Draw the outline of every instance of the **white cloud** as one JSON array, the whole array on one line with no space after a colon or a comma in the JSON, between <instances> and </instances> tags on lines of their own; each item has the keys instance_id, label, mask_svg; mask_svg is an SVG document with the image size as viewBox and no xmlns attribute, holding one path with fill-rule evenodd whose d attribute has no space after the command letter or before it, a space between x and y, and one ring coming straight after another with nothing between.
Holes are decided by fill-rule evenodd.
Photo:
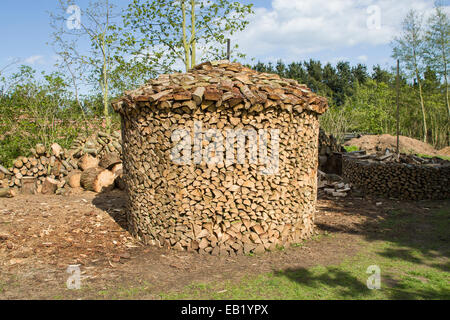
<instances>
[{"instance_id":1,"label":"white cloud","mask_svg":"<svg viewBox=\"0 0 450 320\"><path fill-rule=\"evenodd\" d=\"M257 7L249 25L245 31L236 36L233 40L238 42L242 51L250 57L258 57L277 56L284 59L297 59L311 53L326 50L330 51L362 45L368 45L375 46L388 44L399 30L402 19L411 8L423 13L431 12L434 3L429 0L279 0L273 0L271 9ZM367 12L370 5L379 8L379 28L368 28L368 18L374 18L373 8Z\"/></svg>"},{"instance_id":2,"label":"white cloud","mask_svg":"<svg viewBox=\"0 0 450 320\"><path fill-rule=\"evenodd\" d=\"M25 59L24 62L27 64L33 65L38 64L44 64L44 57L41 55L34 55Z\"/></svg>"},{"instance_id":3,"label":"white cloud","mask_svg":"<svg viewBox=\"0 0 450 320\"><path fill-rule=\"evenodd\" d=\"M356 58L362 62L367 62L368 58L367 55L361 55Z\"/></svg>"}]
</instances>

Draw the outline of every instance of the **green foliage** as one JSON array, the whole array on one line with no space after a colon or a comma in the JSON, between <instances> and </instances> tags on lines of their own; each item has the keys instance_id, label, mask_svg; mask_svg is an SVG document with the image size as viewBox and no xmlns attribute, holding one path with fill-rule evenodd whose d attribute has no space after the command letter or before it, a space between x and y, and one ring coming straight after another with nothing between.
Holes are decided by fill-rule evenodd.
<instances>
[{"instance_id":1,"label":"green foliage","mask_svg":"<svg viewBox=\"0 0 450 320\"><path fill-rule=\"evenodd\" d=\"M10 165L13 159L20 155L25 155L29 153L29 149L37 143L42 143L48 146L55 141L67 148L78 133L78 127L79 111L71 98L68 84L60 73L42 74L43 80L38 81L34 70L27 66L21 66L18 72L13 74L7 81L8 87L0 96L0 111L2 115L0 123L0 164Z\"/></svg>"},{"instance_id":2,"label":"green foliage","mask_svg":"<svg viewBox=\"0 0 450 320\"><path fill-rule=\"evenodd\" d=\"M122 46L127 48L128 53L137 56L143 55L150 59L162 69L172 70L178 61L181 61L187 70L195 65L197 60L197 49L201 54L200 60L216 60L225 58L226 39L238 31L242 31L248 24L248 17L252 12L252 5L244 5L240 3L227 0L206 0L202 1L192 0L134 0L129 6L124 15L124 25L127 30L123 35ZM234 51L234 56L243 57L241 53ZM239 47L235 45L235 50Z\"/></svg>"},{"instance_id":3,"label":"green foliage","mask_svg":"<svg viewBox=\"0 0 450 320\"><path fill-rule=\"evenodd\" d=\"M359 147L357 146L344 146L345 150L348 152L350 152L359 151Z\"/></svg>"},{"instance_id":4,"label":"green foliage","mask_svg":"<svg viewBox=\"0 0 450 320\"><path fill-rule=\"evenodd\" d=\"M48 147L53 143L58 143L65 148L69 148L75 138L81 134L90 134L106 124L99 120L97 115L102 113L102 98L93 96L82 99L86 114L81 111L68 83L63 74L57 72L46 74L36 75L36 71L28 66L21 66L18 71L0 82L0 87L4 88L0 93L0 135L0 163L4 166L10 166L16 157L29 155L30 151L37 143L42 143ZM117 129L118 124L115 120L112 127Z\"/></svg>"},{"instance_id":5,"label":"green foliage","mask_svg":"<svg viewBox=\"0 0 450 320\"><path fill-rule=\"evenodd\" d=\"M277 73L281 76L295 79L311 88L315 92L328 98L330 108L320 119L322 127L328 132L333 134L342 144L345 132L358 132L376 134L388 133L388 134L396 135L396 75L394 71L386 70L378 65L374 67L370 76L367 71L367 67L361 64L350 66L348 62L340 62L335 66L328 64L324 66L319 61L311 60L303 62L296 62L286 65L280 60L275 64L258 62L253 68L261 72ZM426 118L428 125L428 141L439 149L449 144L449 123L447 115L445 100L446 85L431 67L426 67L422 81L423 95L427 108ZM421 109L417 107L420 103L417 84L407 82L407 75L400 73L400 134L417 138L423 137L423 125Z\"/></svg>"}]
</instances>

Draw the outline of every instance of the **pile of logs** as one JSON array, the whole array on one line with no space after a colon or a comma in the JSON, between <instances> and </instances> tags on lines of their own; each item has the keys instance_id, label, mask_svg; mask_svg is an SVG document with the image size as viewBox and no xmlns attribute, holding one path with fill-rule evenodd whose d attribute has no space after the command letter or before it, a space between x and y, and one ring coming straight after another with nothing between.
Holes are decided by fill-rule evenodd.
<instances>
[{"instance_id":1,"label":"pile of logs","mask_svg":"<svg viewBox=\"0 0 450 320\"><path fill-rule=\"evenodd\" d=\"M7 170L2 170L8 181L3 181L3 185L7 184L7 187L20 189L24 193L35 193L39 192L48 193L54 192L59 188L63 188L65 184L64 178L73 170L77 163L72 159L66 157L66 150L54 142L48 151L43 144L37 144L31 151L29 157L21 156L14 160L13 166Z\"/></svg>"},{"instance_id":2,"label":"pile of logs","mask_svg":"<svg viewBox=\"0 0 450 320\"><path fill-rule=\"evenodd\" d=\"M88 154L94 157L100 158L106 154L115 153L121 155L122 153L121 139L121 135L120 131L115 131L111 134L106 133L102 132L99 132L95 135L88 137L80 137L75 140L69 152L72 157L76 158L80 158L83 154Z\"/></svg>"},{"instance_id":3,"label":"pile of logs","mask_svg":"<svg viewBox=\"0 0 450 320\"><path fill-rule=\"evenodd\" d=\"M76 140L73 147L69 150L64 149L56 143L52 144L48 151L43 144L38 144L30 150L30 157L21 156L14 160L13 167L6 169L0 165L0 188L4 189L0 196L11 197L19 192L23 194L34 194L38 193L47 194L64 194L71 188L77 188L82 187L86 190L98 192L116 185L123 189L122 175L121 144L120 132L115 132L111 135L100 132L94 136L87 138L80 138Z\"/></svg>"},{"instance_id":4,"label":"pile of logs","mask_svg":"<svg viewBox=\"0 0 450 320\"><path fill-rule=\"evenodd\" d=\"M329 174L322 172L319 169L318 176L318 196L324 196L338 198L345 198L352 189L352 185L343 181L343 178L335 174Z\"/></svg>"},{"instance_id":5,"label":"pile of logs","mask_svg":"<svg viewBox=\"0 0 450 320\"><path fill-rule=\"evenodd\" d=\"M357 151L346 153L346 157L350 157L353 159L362 160L366 160L369 162L397 163L417 165L422 165L430 167L448 166L449 161L438 157L426 158L419 157L415 155L411 154L398 154L391 152L388 148L382 153L367 154L365 150Z\"/></svg>"},{"instance_id":6,"label":"pile of logs","mask_svg":"<svg viewBox=\"0 0 450 320\"><path fill-rule=\"evenodd\" d=\"M361 190L367 193L391 198L419 200L426 199L446 199L450 198L450 162L438 158L426 159L411 155L402 154L398 155L388 151L383 154L373 154L369 155L362 151L348 153L343 156L343 176L345 180L350 182Z\"/></svg>"},{"instance_id":7,"label":"pile of logs","mask_svg":"<svg viewBox=\"0 0 450 320\"><path fill-rule=\"evenodd\" d=\"M283 79L273 74L261 74L235 63L221 61L201 64L187 73L161 76L142 88L130 92L112 105L122 116L124 173L128 203L128 222L130 232L148 244L215 255L228 255L258 253L301 241L313 234L317 183L319 115L327 109L326 100L317 96L304 86L293 80ZM268 136L267 154L271 157L276 151L273 145L271 130L279 130L279 148L277 157L278 171L273 174L262 174L268 165L259 158L256 163L251 163L246 155L244 163L220 161L214 164L190 161L181 164L172 161L171 154L178 142L170 138L176 129L188 130L191 136L201 138L201 145L185 143L194 150L214 150L215 155L236 146L227 144L214 148L212 141L226 141L227 129L258 130L264 129ZM239 147L243 147L247 156L253 146L247 138ZM214 129L218 136L211 140L208 129ZM201 131L195 133L196 124L201 123Z\"/></svg>"}]
</instances>

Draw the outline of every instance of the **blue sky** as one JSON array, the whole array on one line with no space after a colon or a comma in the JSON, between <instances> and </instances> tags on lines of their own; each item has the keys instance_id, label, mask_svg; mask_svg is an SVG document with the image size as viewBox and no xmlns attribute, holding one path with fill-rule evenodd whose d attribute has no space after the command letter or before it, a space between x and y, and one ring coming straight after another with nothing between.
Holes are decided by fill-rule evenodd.
<instances>
[{"instance_id":1,"label":"blue sky","mask_svg":"<svg viewBox=\"0 0 450 320\"><path fill-rule=\"evenodd\" d=\"M379 64L386 67L392 65L390 41L400 28L400 22L409 9L414 8L427 15L431 12L433 5L432 0L254 0L256 15L250 18L251 23L245 31L231 39L240 45L242 51L257 61L275 61L280 58L287 62L298 61L312 58L327 62L335 63L340 60L350 61L353 65L359 62L367 64L370 71L372 65ZM56 0L43 0L37 1L27 0L15 1L7 0L2 2L0 14L0 22L2 50L0 50L0 70L14 59L20 59L21 63L29 65L39 70L52 70L55 60L53 49L49 46L51 31L48 12L56 9ZM80 0L75 2L82 7L87 5L90 1ZM125 7L128 1L116 0L116 4ZM7 71L14 71L14 66ZM443 2L448 6L450 1Z\"/></svg>"}]
</instances>

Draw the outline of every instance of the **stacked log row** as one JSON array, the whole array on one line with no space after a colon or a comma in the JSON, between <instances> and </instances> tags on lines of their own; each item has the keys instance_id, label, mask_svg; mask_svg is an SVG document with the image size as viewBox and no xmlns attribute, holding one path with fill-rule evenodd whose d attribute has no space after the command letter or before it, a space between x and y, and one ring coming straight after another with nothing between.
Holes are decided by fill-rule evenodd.
<instances>
[{"instance_id":1,"label":"stacked log row","mask_svg":"<svg viewBox=\"0 0 450 320\"><path fill-rule=\"evenodd\" d=\"M97 158L100 158L107 154L122 154L121 137L120 131L116 131L110 134L103 132L99 132L96 134L88 137L82 136L78 137L74 142L70 150L68 154L74 158L79 158L86 154L90 155Z\"/></svg>"},{"instance_id":2,"label":"stacked log row","mask_svg":"<svg viewBox=\"0 0 450 320\"><path fill-rule=\"evenodd\" d=\"M32 149L30 157L21 156L14 160L13 166L7 170L10 174L7 178L7 183L9 188L23 189L24 193L34 193L41 192L44 186L50 183L56 187L55 191L64 187L65 183L64 179L74 168L72 162L66 156L66 150L55 143L47 150L43 144L38 144ZM44 188L44 191L53 189Z\"/></svg>"},{"instance_id":3,"label":"stacked log row","mask_svg":"<svg viewBox=\"0 0 450 320\"><path fill-rule=\"evenodd\" d=\"M201 64L186 74L163 75L138 90L127 92L126 96L112 104L122 117L122 129L124 172L123 178L128 198L128 222L130 232L147 244L214 255L228 255L258 253L297 242L313 234L315 205L317 193L318 140L319 130L318 115L326 110L327 102L293 80L282 79L276 75L257 73L238 64L221 61ZM256 130L265 129L269 138L267 146L269 158L276 153L272 141L271 130L279 130L278 172L266 174L262 171L268 167L259 157L257 162L251 162L248 155L253 146L247 139L241 146L246 148L246 155L244 163L221 161L210 165L203 160L196 162L193 156L183 163L173 161L172 152L178 143L171 138L175 129L187 130L192 139L189 146L194 151L200 147L193 142L198 134L198 123L201 123L202 150L210 150L211 141L226 141L227 129ZM218 153L236 147L225 144L222 148L212 149ZM219 134L212 139L208 135L208 129L216 129Z\"/></svg>"},{"instance_id":4,"label":"stacked log row","mask_svg":"<svg viewBox=\"0 0 450 320\"><path fill-rule=\"evenodd\" d=\"M343 177L365 193L391 198L417 200L432 199L446 199L450 198L450 162L422 164L401 163L392 161L379 161L367 159L368 156L361 155L356 157L352 156L344 156L343 161Z\"/></svg>"},{"instance_id":5,"label":"stacked log row","mask_svg":"<svg viewBox=\"0 0 450 320\"><path fill-rule=\"evenodd\" d=\"M8 188L16 190L13 194L19 191L24 194L34 194L38 193L49 194L64 194L71 188L77 188L82 187L86 190L97 192L110 188L115 185L115 179L121 179L122 174L121 153L122 153L120 131L109 134L100 132L88 138L78 137L71 149L67 150L55 143L48 149L43 144L39 144L30 150L30 157L21 156L14 160L13 167L6 169L0 165L0 188ZM122 188L123 184L117 183ZM97 169L95 171L88 169Z\"/></svg>"}]
</instances>

